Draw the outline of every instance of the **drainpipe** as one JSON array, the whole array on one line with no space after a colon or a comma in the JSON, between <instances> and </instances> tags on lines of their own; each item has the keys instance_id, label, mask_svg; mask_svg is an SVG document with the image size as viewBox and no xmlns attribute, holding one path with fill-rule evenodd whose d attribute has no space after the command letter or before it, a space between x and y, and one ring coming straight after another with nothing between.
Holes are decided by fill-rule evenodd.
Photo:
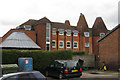
<instances>
[{"instance_id":1,"label":"drainpipe","mask_svg":"<svg viewBox=\"0 0 120 80\"><path fill-rule=\"evenodd\" d=\"M79 46L78 44L79 48L79 52L80 50L80 30L78 34L79 38Z\"/></svg>"}]
</instances>

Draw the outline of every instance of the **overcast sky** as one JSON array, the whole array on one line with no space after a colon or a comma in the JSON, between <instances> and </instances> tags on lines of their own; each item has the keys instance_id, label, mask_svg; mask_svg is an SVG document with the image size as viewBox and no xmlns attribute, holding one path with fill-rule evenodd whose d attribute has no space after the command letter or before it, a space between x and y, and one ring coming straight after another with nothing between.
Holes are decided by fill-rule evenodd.
<instances>
[{"instance_id":1,"label":"overcast sky","mask_svg":"<svg viewBox=\"0 0 120 80\"><path fill-rule=\"evenodd\" d=\"M89 27L91 28L93 25L96 18L97 17L102 17L108 29L110 30L115 27L118 23L118 1L120 0L1 0L0 3L0 37L1 37L11 29L12 29L18 26L23 23L29 19L35 19L37 20L42 18L46 16L49 19L54 22L60 22L64 23L66 21L64 20L69 20L71 25L76 26L80 15L80 13L82 13L84 14L87 21Z\"/></svg>"}]
</instances>

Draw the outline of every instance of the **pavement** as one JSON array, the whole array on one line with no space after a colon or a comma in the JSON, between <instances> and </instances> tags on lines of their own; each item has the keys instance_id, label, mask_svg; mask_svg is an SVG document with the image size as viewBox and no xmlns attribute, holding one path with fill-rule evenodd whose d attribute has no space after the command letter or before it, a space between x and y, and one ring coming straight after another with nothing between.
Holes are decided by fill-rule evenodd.
<instances>
[{"instance_id":1,"label":"pavement","mask_svg":"<svg viewBox=\"0 0 120 80\"><path fill-rule=\"evenodd\" d=\"M120 78L120 72L114 71L109 71L95 70L85 70L87 71L83 71L83 76L82 74L81 78Z\"/></svg>"},{"instance_id":2,"label":"pavement","mask_svg":"<svg viewBox=\"0 0 120 80\"><path fill-rule=\"evenodd\" d=\"M83 71L82 76L77 78L61 79L64 80L120 80L120 72L111 71L107 71L95 70L85 70L87 71ZM58 80L60 79L51 78L53 77L48 77L48 79L46 80Z\"/></svg>"}]
</instances>

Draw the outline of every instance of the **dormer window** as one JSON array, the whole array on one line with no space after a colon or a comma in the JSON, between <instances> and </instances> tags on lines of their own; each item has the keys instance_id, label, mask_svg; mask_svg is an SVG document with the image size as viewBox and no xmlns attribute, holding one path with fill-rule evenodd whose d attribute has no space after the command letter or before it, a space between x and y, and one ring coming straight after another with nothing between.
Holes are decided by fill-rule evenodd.
<instances>
[{"instance_id":1,"label":"dormer window","mask_svg":"<svg viewBox=\"0 0 120 80\"><path fill-rule=\"evenodd\" d=\"M71 30L66 30L67 33L66 34L67 36L71 36Z\"/></svg>"},{"instance_id":2,"label":"dormer window","mask_svg":"<svg viewBox=\"0 0 120 80\"><path fill-rule=\"evenodd\" d=\"M101 37L105 36L105 33L100 33L100 37Z\"/></svg>"},{"instance_id":3,"label":"dormer window","mask_svg":"<svg viewBox=\"0 0 120 80\"><path fill-rule=\"evenodd\" d=\"M55 35L56 35L56 28L53 28L52 30L52 34Z\"/></svg>"},{"instance_id":4,"label":"dormer window","mask_svg":"<svg viewBox=\"0 0 120 80\"><path fill-rule=\"evenodd\" d=\"M24 25L25 30L31 30L31 25Z\"/></svg>"},{"instance_id":5,"label":"dormer window","mask_svg":"<svg viewBox=\"0 0 120 80\"><path fill-rule=\"evenodd\" d=\"M59 35L64 35L64 29L58 29L59 33Z\"/></svg>"},{"instance_id":6,"label":"dormer window","mask_svg":"<svg viewBox=\"0 0 120 80\"><path fill-rule=\"evenodd\" d=\"M78 36L78 31L76 30L73 31L73 36Z\"/></svg>"},{"instance_id":7,"label":"dormer window","mask_svg":"<svg viewBox=\"0 0 120 80\"><path fill-rule=\"evenodd\" d=\"M84 32L84 36L86 37L89 37L89 32Z\"/></svg>"}]
</instances>

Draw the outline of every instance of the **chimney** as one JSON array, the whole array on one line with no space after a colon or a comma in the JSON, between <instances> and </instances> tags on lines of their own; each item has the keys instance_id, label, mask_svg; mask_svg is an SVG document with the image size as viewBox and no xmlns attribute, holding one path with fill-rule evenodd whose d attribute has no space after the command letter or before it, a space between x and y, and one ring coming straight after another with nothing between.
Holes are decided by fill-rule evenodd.
<instances>
[{"instance_id":1,"label":"chimney","mask_svg":"<svg viewBox=\"0 0 120 80\"><path fill-rule=\"evenodd\" d=\"M66 20L65 23L66 25L70 25L70 24L69 20Z\"/></svg>"}]
</instances>

